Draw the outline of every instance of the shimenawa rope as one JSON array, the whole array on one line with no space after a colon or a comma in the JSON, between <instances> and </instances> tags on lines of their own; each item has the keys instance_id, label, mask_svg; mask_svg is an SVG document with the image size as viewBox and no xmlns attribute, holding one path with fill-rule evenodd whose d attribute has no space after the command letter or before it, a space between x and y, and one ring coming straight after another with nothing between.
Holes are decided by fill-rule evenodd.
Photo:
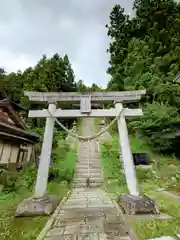
<instances>
[{"instance_id":1,"label":"shimenawa rope","mask_svg":"<svg viewBox=\"0 0 180 240\"><path fill-rule=\"evenodd\" d=\"M57 118L52 115L48 109L43 109L46 111L47 111L50 116L55 119L55 122L64 130L71 136L78 139L79 140L87 141L91 141L91 140L95 139L100 136L104 133L115 123L122 113L123 111L123 109L121 109L121 110L117 116L111 121L109 125L104 128L104 129L97 133L91 136L79 136L78 134L74 133L70 130L65 127Z\"/></svg>"}]
</instances>

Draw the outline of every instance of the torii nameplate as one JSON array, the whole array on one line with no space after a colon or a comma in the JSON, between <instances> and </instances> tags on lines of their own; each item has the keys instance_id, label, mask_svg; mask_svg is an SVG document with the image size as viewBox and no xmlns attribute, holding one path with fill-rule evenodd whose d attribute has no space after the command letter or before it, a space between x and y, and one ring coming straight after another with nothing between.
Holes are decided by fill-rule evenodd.
<instances>
[{"instance_id":1,"label":"torii nameplate","mask_svg":"<svg viewBox=\"0 0 180 240\"><path fill-rule=\"evenodd\" d=\"M91 95L82 95L80 101L80 107L81 113L90 113L91 111Z\"/></svg>"}]
</instances>

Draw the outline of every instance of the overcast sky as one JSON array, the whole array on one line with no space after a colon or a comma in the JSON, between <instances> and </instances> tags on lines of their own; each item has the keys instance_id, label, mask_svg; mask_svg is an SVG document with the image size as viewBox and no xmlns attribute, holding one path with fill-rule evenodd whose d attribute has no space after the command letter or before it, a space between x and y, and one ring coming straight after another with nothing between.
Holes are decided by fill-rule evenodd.
<instances>
[{"instance_id":1,"label":"overcast sky","mask_svg":"<svg viewBox=\"0 0 180 240\"><path fill-rule=\"evenodd\" d=\"M107 30L104 25L108 23L109 14L114 3L120 3L127 13L131 13L132 9L132 0L45 0L0 0L0 67L4 67L7 72L13 71L22 70L30 66L34 66L44 53L51 57L54 53L58 53L62 56L68 54L77 79L82 79L87 84L96 83L105 86L108 80L106 73L109 58L106 52L108 45Z\"/></svg>"}]
</instances>

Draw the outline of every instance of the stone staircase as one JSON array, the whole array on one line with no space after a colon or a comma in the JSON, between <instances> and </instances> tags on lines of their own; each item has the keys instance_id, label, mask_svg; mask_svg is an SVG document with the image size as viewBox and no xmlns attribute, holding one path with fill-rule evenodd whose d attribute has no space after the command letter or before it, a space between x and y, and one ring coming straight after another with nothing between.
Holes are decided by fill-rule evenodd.
<instances>
[{"instance_id":1,"label":"stone staircase","mask_svg":"<svg viewBox=\"0 0 180 240\"><path fill-rule=\"evenodd\" d=\"M81 141L79 142L78 151L78 155L76 167L76 174L74 183L74 187L98 187L102 185L101 170L99 159L98 146L96 140L92 140L89 142ZM88 118L83 120L83 127L82 125L83 131L83 136L89 136L93 134L95 132L93 119Z\"/></svg>"}]
</instances>

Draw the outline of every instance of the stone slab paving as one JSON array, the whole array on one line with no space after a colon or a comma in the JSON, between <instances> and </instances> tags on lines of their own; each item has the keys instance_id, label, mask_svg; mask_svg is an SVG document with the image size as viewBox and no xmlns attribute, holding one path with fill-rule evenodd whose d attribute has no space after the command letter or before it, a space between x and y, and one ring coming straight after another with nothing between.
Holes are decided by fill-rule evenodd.
<instances>
[{"instance_id":1,"label":"stone slab paving","mask_svg":"<svg viewBox=\"0 0 180 240\"><path fill-rule=\"evenodd\" d=\"M76 188L78 189L73 189L68 200L66 202L56 214L53 219L51 226L47 231L43 239L45 240L68 239L97 239L101 240L106 239L128 240L132 239L128 235L128 231L122 219L121 213L119 213L116 207L109 197L107 193L103 190L99 188Z\"/></svg>"}]
</instances>

